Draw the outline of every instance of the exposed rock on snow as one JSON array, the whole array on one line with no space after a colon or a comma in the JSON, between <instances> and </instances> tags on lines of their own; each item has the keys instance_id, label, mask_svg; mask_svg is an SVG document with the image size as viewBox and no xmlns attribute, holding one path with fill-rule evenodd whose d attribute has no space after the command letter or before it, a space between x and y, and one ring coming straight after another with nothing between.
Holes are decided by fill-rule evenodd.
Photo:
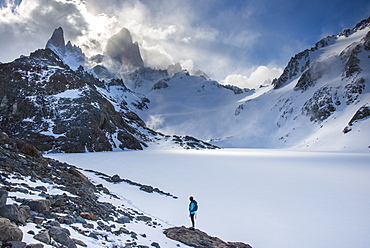
<instances>
[{"instance_id":1,"label":"exposed rock on snow","mask_svg":"<svg viewBox=\"0 0 370 248\"><path fill-rule=\"evenodd\" d=\"M345 133L347 133L351 131L352 130L351 127L352 126L357 122L368 119L370 116L370 107L366 105L364 105L357 111L348 124L343 131Z\"/></svg>"},{"instance_id":2,"label":"exposed rock on snow","mask_svg":"<svg viewBox=\"0 0 370 248\"><path fill-rule=\"evenodd\" d=\"M187 245L198 248L210 248L208 247L217 248L253 248L249 245L244 243L238 242L225 242L218 238L209 236L208 234L198 229L193 230L183 226L181 227L176 227L170 228L165 230L164 233L167 237L181 242Z\"/></svg>"},{"instance_id":3,"label":"exposed rock on snow","mask_svg":"<svg viewBox=\"0 0 370 248\"><path fill-rule=\"evenodd\" d=\"M97 175L108 182L115 183L119 183L123 182L127 183L131 185L137 186L141 189L140 190L144 191L148 193L152 193L155 192L164 195L172 197L175 199L179 198L167 192L165 192L157 188L155 188L149 185L144 185L140 183L132 181L128 179L123 179L118 175L116 174L112 176L107 175L103 173L91 170L87 170L85 171L91 172Z\"/></svg>"},{"instance_id":4,"label":"exposed rock on snow","mask_svg":"<svg viewBox=\"0 0 370 248\"><path fill-rule=\"evenodd\" d=\"M0 197L2 206L0 206L0 241L5 242L22 241L22 238L31 236L34 240L53 247L61 247L62 245L67 247L88 246L85 242L92 238L95 247L106 247L105 243L110 235L113 237L120 236L120 246L125 247L143 247L138 240L138 234L127 229L124 225L133 221L142 223L149 228L158 228L162 226L156 220L133 209L121 206L117 207L110 203L99 201L99 195L106 195L111 196L107 190L71 172L78 169L71 165L40 156L33 156L22 153L16 144L23 142L18 139L2 134L0 141L0 171L1 175L0 182ZM18 192L27 197L13 196L7 196ZM24 225L30 230L25 233L21 230ZM29 247L44 247L39 243ZM13 202L7 205L4 199ZM84 241L75 236L84 237ZM18 247L27 247L23 241L24 245ZM124 223L121 219L127 219ZM11 182L16 180L20 183ZM48 185L46 187L39 184ZM56 189L58 193L53 193Z\"/></svg>"}]
</instances>

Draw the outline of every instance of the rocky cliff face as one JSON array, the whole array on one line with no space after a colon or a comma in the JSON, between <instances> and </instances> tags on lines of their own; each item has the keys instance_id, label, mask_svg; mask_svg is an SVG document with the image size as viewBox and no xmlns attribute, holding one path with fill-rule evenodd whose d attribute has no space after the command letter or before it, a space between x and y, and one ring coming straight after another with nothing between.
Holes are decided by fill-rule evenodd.
<instances>
[{"instance_id":1,"label":"rocky cliff face","mask_svg":"<svg viewBox=\"0 0 370 248\"><path fill-rule=\"evenodd\" d=\"M40 49L28 56L20 58L10 63L0 65L0 108L1 119L0 126L1 130L24 139L36 146L40 151L60 152L109 151L116 148L125 149L141 149L156 139L166 138L164 136L146 128L145 123L133 112L128 108L135 109L145 106L145 98L140 98L126 88L122 80L115 79L108 82L102 82L90 75L81 67L75 71L65 64L62 59L49 49ZM120 92L120 100L109 97L109 90L115 90Z\"/></svg>"}]
</instances>

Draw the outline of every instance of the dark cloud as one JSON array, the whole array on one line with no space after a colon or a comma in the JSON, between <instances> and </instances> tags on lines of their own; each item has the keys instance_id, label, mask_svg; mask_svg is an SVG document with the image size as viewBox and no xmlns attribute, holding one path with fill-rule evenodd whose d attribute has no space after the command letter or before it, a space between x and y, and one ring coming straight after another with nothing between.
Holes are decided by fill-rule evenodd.
<instances>
[{"instance_id":1,"label":"dark cloud","mask_svg":"<svg viewBox=\"0 0 370 248\"><path fill-rule=\"evenodd\" d=\"M8 51L0 56L0 61L9 61L17 57L22 54L27 54L38 48L43 48L55 28L62 27L65 31L66 40L73 39L83 34L89 25L86 21L74 2L64 2L49 0L23 0L18 4L15 2L3 2L0 14L2 17L0 20L0 33L1 31L0 41L1 51Z\"/></svg>"}]
</instances>

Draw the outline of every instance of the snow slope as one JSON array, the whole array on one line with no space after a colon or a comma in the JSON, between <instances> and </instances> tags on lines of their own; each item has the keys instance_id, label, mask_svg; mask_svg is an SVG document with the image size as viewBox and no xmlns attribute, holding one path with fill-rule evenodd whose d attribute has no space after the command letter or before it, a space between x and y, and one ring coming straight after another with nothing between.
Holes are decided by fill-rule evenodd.
<instances>
[{"instance_id":1,"label":"snow slope","mask_svg":"<svg viewBox=\"0 0 370 248\"><path fill-rule=\"evenodd\" d=\"M167 150L147 149L143 151L131 151L79 154L58 154L49 156L86 169L93 169L111 175L117 174L125 178L156 187L179 197L175 199L154 193L148 194L124 183L110 184L98 178L93 174L86 173L93 181L103 183L111 192L123 197L126 206L130 206L155 218L165 226L180 225L190 226L187 209L189 196L193 195L200 205L196 222L199 229L228 241L242 241L250 244L255 248L279 247L292 248L306 248L349 247L366 248L370 246L370 197L370 180L370 155L366 153L312 152L305 151L254 149L186 150L173 149ZM160 243L161 247L173 247L173 243ZM162 233L157 231L158 237L150 239L163 240ZM136 226L130 226L134 231Z\"/></svg>"},{"instance_id":2,"label":"snow slope","mask_svg":"<svg viewBox=\"0 0 370 248\"><path fill-rule=\"evenodd\" d=\"M249 90L245 91L241 94L237 94L231 89L226 88L214 81L208 80L202 77L191 76L185 72L179 72L164 82L167 87L153 89L145 95L150 101L148 108L137 112L143 119L149 127L164 133L173 133L183 135L190 134L194 134L204 140L207 140L222 135L230 126L226 120L230 119L230 112L238 105L237 102L240 98L252 94L253 91Z\"/></svg>"},{"instance_id":3,"label":"snow slope","mask_svg":"<svg viewBox=\"0 0 370 248\"><path fill-rule=\"evenodd\" d=\"M365 26L323 39L312 48L306 50L292 58L281 77L274 81L272 85L253 90L244 91L240 94L235 94L232 90L220 87L218 83L202 77L190 76L184 72L176 74L172 77L158 82L160 88L153 84L147 83L146 91L142 92L150 101L147 109L143 109L137 112L149 127L164 133L173 133L183 135L191 135L204 140L208 140L213 144L223 147L278 148L287 148L291 147L314 150L332 150L367 151L370 144L366 137L370 137L370 121L368 117L358 121L350 132L343 132L356 112L370 102L370 76L369 23Z\"/></svg>"}]
</instances>

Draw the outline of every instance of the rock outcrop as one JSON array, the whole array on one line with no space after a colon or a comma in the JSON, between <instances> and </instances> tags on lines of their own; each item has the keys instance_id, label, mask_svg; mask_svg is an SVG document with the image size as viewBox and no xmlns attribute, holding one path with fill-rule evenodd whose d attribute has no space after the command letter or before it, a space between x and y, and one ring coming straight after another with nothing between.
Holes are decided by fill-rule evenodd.
<instances>
[{"instance_id":1,"label":"rock outcrop","mask_svg":"<svg viewBox=\"0 0 370 248\"><path fill-rule=\"evenodd\" d=\"M164 233L168 238L176 240L181 242L187 245L197 248L253 248L248 244L240 242L226 242L216 237L211 237L206 233L202 231L197 229L193 230L183 226L181 227L173 227L165 230Z\"/></svg>"},{"instance_id":2,"label":"rock outcrop","mask_svg":"<svg viewBox=\"0 0 370 248\"><path fill-rule=\"evenodd\" d=\"M48 41L45 48L48 48L52 50L60 56L63 57L66 55L66 49L64 37L64 33L62 28L60 27L56 29L55 29L51 37Z\"/></svg>"}]
</instances>

